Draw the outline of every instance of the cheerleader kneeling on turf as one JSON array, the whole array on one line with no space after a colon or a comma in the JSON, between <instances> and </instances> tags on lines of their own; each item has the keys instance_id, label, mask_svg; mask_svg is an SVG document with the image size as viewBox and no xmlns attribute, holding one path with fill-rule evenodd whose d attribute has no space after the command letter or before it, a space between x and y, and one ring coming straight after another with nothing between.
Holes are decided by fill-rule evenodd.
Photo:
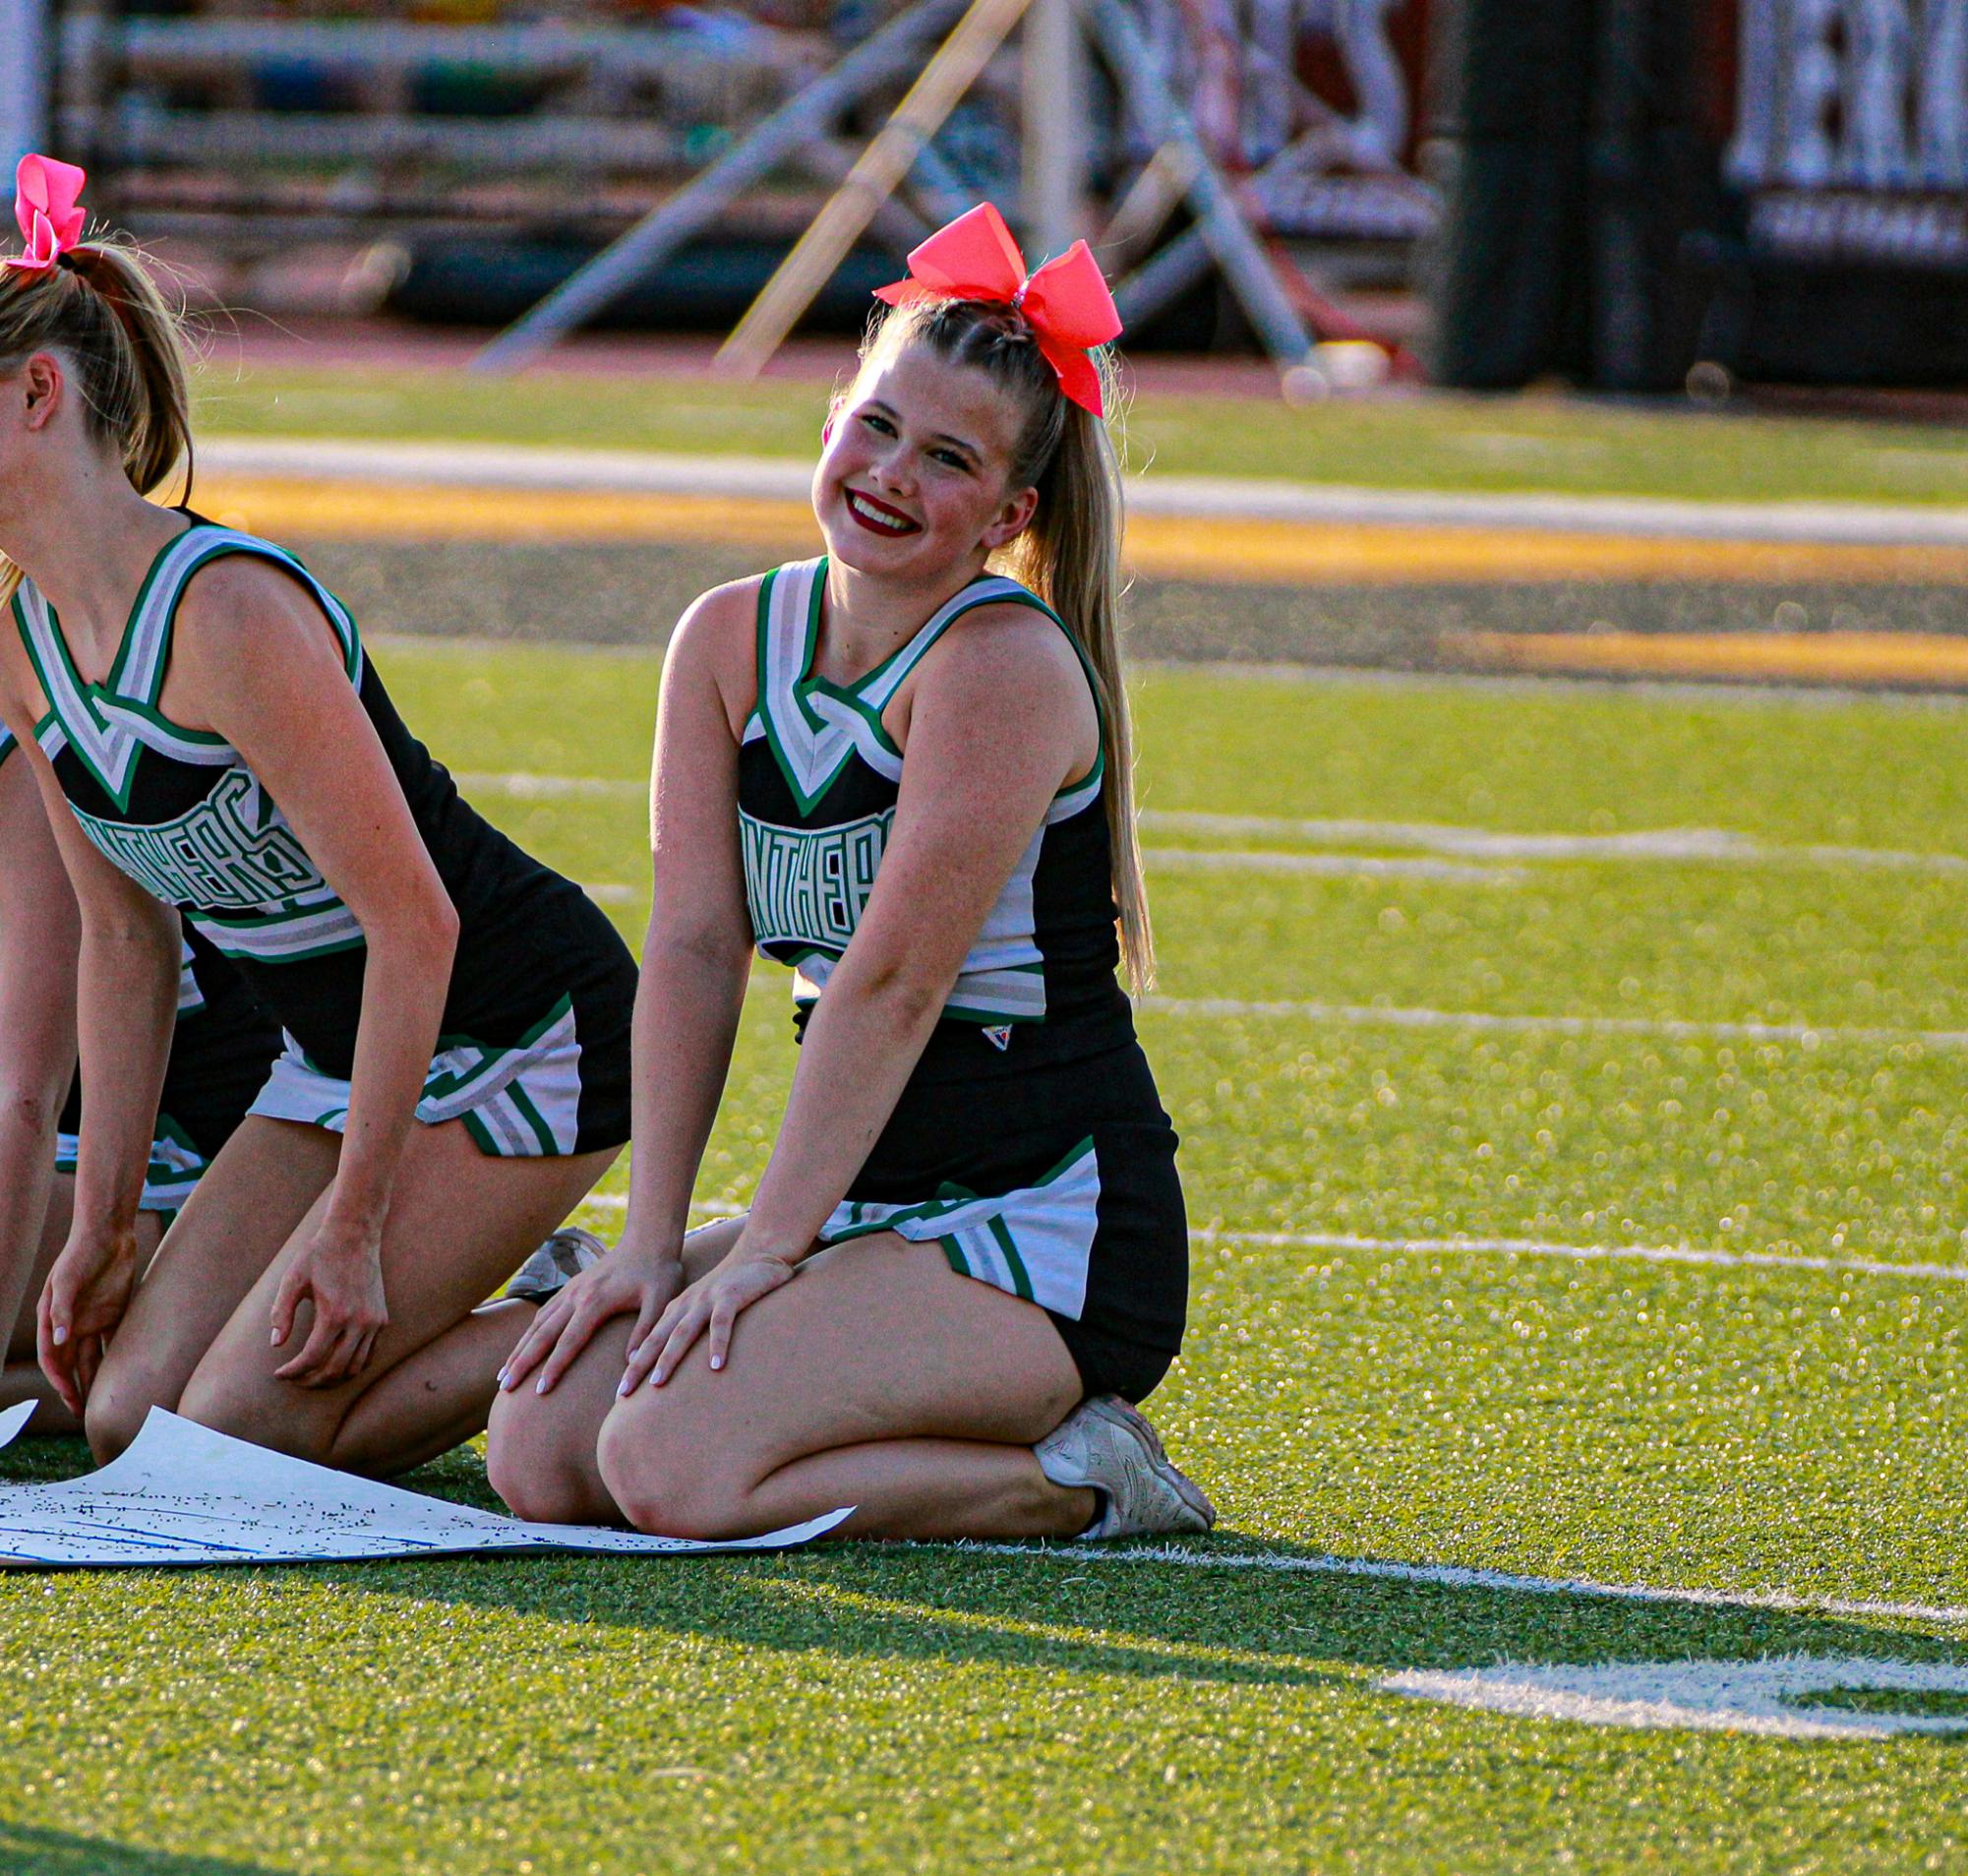
<instances>
[{"instance_id":1,"label":"cheerleader kneeling on turf","mask_svg":"<svg viewBox=\"0 0 1968 1876\"><path fill-rule=\"evenodd\" d=\"M654 902L638 993L632 1194L623 1241L539 1312L508 1364L491 1422L491 1478L519 1515L704 1538L756 1534L851 1505L847 1534L888 1539L1207 1530L1214 1514L1135 1410L1177 1353L1186 1307L1188 1242L1172 1134L1114 976L1122 953L1138 986L1152 955L1131 806L1129 735L1117 641L1120 483L1103 418L1099 347L1120 331L1110 297L1084 244L1030 278L996 211L981 207L919 249L829 425L812 494L828 555L704 594L686 615L666 660L653 785ZM782 1129L748 1216L685 1237L687 1204L724 1082L753 946L791 967L802 1048Z\"/></svg>"},{"instance_id":2,"label":"cheerleader kneeling on turf","mask_svg":"<svg viewBox=\"0 0 1968 1876\"><path fill-rule=\"evenodd\" d=\"M483 1425L498 1369L533 1311L521 1301L478 1306L587 1192L626 1139L633 960L599 910L475 816L396 714L347 612L292 556L265 541L146 499L190 450L177 328L134 253L82 239L81 171L31 156L21 164L17 212L30 248L0 269L0 551L22 576L0 631L0 713L22 736L81 909L80 1067L86 1093L71 1229L38 1303L40 1362L102 1457L121 1449L159 1403L226 1431L328 1464L387 1474L444 1450ZM181 918L234 965L285 1035L279 1059L138 1282L136 1219L178 996ZM578 1262L564 1239L542 1263ZM529 1261L529 1296L554 1287Z\"/></svg>"}]
</instances>

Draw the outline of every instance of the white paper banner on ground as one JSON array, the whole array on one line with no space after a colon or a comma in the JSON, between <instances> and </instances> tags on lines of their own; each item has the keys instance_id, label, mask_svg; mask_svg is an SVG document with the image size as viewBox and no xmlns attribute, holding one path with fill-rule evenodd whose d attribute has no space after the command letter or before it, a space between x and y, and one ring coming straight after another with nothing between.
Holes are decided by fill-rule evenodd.
<instances>
[{"instance_id":1,"label":"white paper banner on ground","mask_svg":"<svg viewBox=\"0 0 1968 1876\"><path fill-rule=\"evenodd\" d=\"M246 1564L428 1556L479 1552L578 1551L649 1556L791 1548L821 1537L851 1514L844 1509L763 1537L705 1543L600 1528L530 1523L451 1503L281 1455L153 1408L133 1445L109 1465L81 1479L49 1484L0 1485L0 1568ZM0 1412L0 1447L14 1439L32 1412L31 1404Z\"/></svg>"}]
</instances>

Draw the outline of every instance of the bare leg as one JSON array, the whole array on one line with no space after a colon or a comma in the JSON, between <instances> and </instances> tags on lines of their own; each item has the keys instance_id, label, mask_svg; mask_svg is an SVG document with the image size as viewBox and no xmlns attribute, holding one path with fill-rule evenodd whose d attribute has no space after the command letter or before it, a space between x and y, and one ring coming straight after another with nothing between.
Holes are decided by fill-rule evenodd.
<instances>
[{"instance_id":1,"label":"bare leg","mask_svg":"<svg viewBox=\"0 0 1968 1876\"><path fill-rule=\"evenodd\" d=\"M609 1494L639 1530L701 1538L757 1535L847 1504L858 1507L845 1535L891 1538L1072 1536L1087 1528L1097 1507L1090 1489L1057 1487L1044 1479L1031 1448L1081 1400L1081 1376L1043 1310L951 1270L938 1248L882 1234L818 1254L789 1283L741 1316L726 1369L714 1372L700 1344L664 1388L643 1387L609 1411L598 1440L599 1472Z\"/></svg>"},{"instance_id":2,"label":"bare leg","mask_svg":"<svg viewBox=\"0 0 1968 1876\"><path fill-rule=\"evenodd\" d=\"M389 1319L364 1371L339 1385L310 1389L274 1377L288 1353L270 1348L268 1324L280 1277L308 1240L327 1199L325 1191L293 1229L203 1355L182 1393L181 1412L221 1430L316 1461L372 1474L388 1474L419 1463L484 1426L500 1367L530 1317L524 1305L477 1306L574 1207L613 1162L613 1151L564 1158L501 1159L481 1154L461 1121L414 1129L399 1168L381 1252ZM308 1312L304 1304L293 1337L307 1334Z\"/></svg>"},{"instance_id":3,"label":"bare leg","mask_svg":"<svg viewBox=\"0 0 1968 1876\"><path fill-rule=\"evenodd\" d=\"M133 1440L153 1404L177 1410L185 1385L207 1351L281 1245L333 1179L339 1142L325 1129L249 1116L208 1168L164 1239L109 1347L87 1402L88 1436L98 1461L107 1462Z\"/></svg>"},{"instance_id":4,"label":"bare leg","mask_svg":"<svg viewBox=\"0 0 1968 1876\"><path fill-rule=\"evenodd\" d=\"M529 1382L515 1392L498 1394L491 1413L487 1471L494 1486L516 1516L541 1523L624 1524L627 1522L603 1482L596 1450L601 1425L614 1406L626 1363L631 1317L624 1314L603 1325L548 1396L538 1396ZM698 1229L685 1239L684 1273L688 1283L718 1264L738 1239L745 1220L732 1218Z\"/></svg>"},{"instance_id":5,"label":"bare leg","mask_svg":"<svg viewBox=\"0 0 1968 1876\"><path fill-rule=\"evenodd\" d=\"M73 1435L84 1430L38 1368L35 1346L35 1304L52 1267L66 1241L73 1213L74 1178L58 1174L52 1182L41 1234L23 1302L11 1331L0 1371L0 1409L32 1399L38 1408L25 1431L28 1436ZM140 1264L147 1268L162 1237L162 1219L157 1213L140 1213L137 1224Z\"/></svg>"}]
</instances>

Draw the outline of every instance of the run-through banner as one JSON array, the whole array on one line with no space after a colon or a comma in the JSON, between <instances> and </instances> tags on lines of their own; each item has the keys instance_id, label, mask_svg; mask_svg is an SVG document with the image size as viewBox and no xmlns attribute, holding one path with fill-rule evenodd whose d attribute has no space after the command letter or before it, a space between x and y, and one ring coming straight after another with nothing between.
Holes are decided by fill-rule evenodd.
<instances>
[{"instance_id":1,"label":"run-through banner","mask_svg":"<svg viewBox=\"0 0 1968 1876\"><path fill-rule=\"evenodd\" d=\"M451 1503L288 1457L209 1429L154 1408L132 1445L108 1466L79 1479L50 1484L0 1484L0 1568L100 1567L285 1563L498 1552L547 1551L667 1555L790 1548L819 1538L851 1514L846 1508L766 1536L722 1543L691 1542L600 1528L536 1524ZM30 1402L0 1413L0 1447L17 1436L33 1411Z\"/></svg>"}]
</instances>

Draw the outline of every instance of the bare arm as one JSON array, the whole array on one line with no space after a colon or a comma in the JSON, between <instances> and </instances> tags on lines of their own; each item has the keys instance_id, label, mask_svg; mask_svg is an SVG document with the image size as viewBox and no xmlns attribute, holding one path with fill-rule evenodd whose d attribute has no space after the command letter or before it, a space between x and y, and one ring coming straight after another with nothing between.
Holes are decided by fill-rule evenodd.
<instances>
[{"instance_id":1,"label":"bare arm","mask_svg":"<svg viewBox=\"0 0 1968 1876\"><path fill-rule=\"evenodd\" d=\"M99 854L82 833L39 748L26 742L10 762L25 762L39 790L43 826L59 849L80 920L73 1017L86 1095L73 1219L68 1240L37 1303L37 1354L42 1366L71 1412L81 1415L104 1339L121 1319L137 1275L136 1223L176 1014L181 937L176 911L149 896ZM10 716L25 725L18 694L7 702Z\"/></svg>"},{"instance_id":2,"label":"bare arm","mask_svg":"<svg viewBox=\"0 0 1968 1876\"><path fill-rule=\"evenodd\" d=\"M0 753L0 1345L11 1333L26 1296L52 1187L56 1125L76 1060L76 988L80 936L79 911L28 761L16 748Z\"/></svg>"},{"instance_id":3,"label":"bare arm","mask_svg":"<svg viewBox=\"0 0 1968 1876\"><path fill-rule=\"evenodd\" d=\"M232 744L284 814L309 856L363 928L366 943L363 1003L355 1043L349 1111L338 1170L314 1249L291 1268L274 1305L273 1341L285 1342L299 1301L312 1301L315 1319L305 1347L279 1372L283 1377L323 1385L359 1371L388 1317L380 1275L380 1244L397 1169L440 1031L455 950L458 920L373 727L345 674L338 645L316 601L290 578L264 564L227 560L196 575L180 617L165 703L174 719L216 732Z\"/></svg>"},{"instance_id":4,"label":"bare arm","mask_svg":"<svg viewBox=\"0 0 1968 1876\"><path fill-rule=\"evenodd\" d=\"M737 812L738 750L719 678L731 637L736 624L749 623L749 591L737 601L723 590L698 603L682 624L666 661L651 785L652 908L641 964L634 1022L633 1156L628 1216L622 1248L633 1254L679 1261L690 1195L726 1079L749 970L751 933L743 880Z\"/></svg>"},{"instance_id":5,"label":"bare arm","mask_svg":"<svg viewBox=\"0 0 1968 1876\"><path fill-rule=\"evenodd\" d=\"M1057 630L1019 610L992 609L970 618L923 670L911 707L907 759L894 825L867 907L807 1026L779 1138L739 1241L722 1268L677 1299L630 1367L631 1377L653 1362L652 1380L666 1380L700 1330L708 1328L711 1365L722 1366L736 1313L779 1283L809 1250L892 1115L972 943L1060 785L1088 766L1098 734L1084 679Z\"/></svg>"},{"instance_id":6,"label":"bare arm","mask_svg":"<svg viewBox=\"0 0 1968 1876\"><path fill-rule=\"evenodd\" d=\"M674 636L664 669L651 788L652 907L641 962L634 1015L630 1197L626 1229L614 1254L542 1310L505 1370L508 1387L540 1365L539 1392L550 1390L602 1321L632 1308L637 1317L630 1344L639 1342L681 1285L682 1248L692 1188L724 1087L748 975L751 934L741 870L737 813L738 748L728 692L744 685L751 651L752 589L748 584L708 593L691 607Z\"/></svg>"}]
</instances>

